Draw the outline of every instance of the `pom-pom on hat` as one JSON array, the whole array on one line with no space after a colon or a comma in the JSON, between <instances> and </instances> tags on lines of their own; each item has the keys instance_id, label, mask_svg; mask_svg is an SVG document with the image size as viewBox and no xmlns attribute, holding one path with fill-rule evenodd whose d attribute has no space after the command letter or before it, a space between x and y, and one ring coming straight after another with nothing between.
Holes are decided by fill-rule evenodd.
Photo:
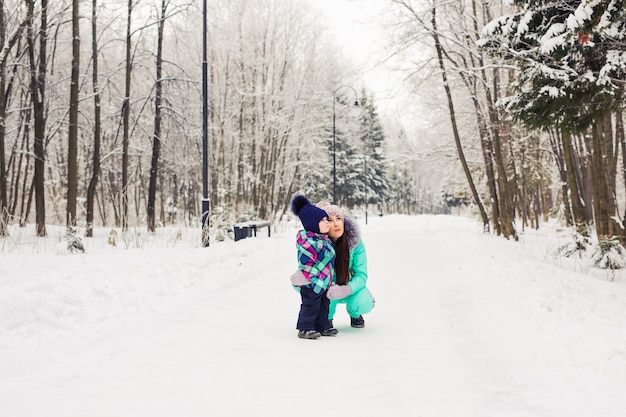
<instances>
[{"instance_id":1,"label":"pom-pom on hat","mask_svg":"<svg viewBox=\"0 0 626 417\"><path fill-rule=\"evenodd\" d=\"M305 230L317 233L320 233L319 226L319 222L324 218L329 216L326 211L315 206L303 195L295 195L291 201L291 211L300 218L301 221Z\"/></svg>"},{"instance_id":2,"label":"pom-pom on hat","mask_svg":"<svg viewBox=\"0 0 626 417\"><path fill-rule=\"evenodd\" d=\"M325 211L326 211L329 216L342 216L342 212L340 208L337 206L325 201L320 201L316 206L321 209Z\"/></svg>"}]
</instances>

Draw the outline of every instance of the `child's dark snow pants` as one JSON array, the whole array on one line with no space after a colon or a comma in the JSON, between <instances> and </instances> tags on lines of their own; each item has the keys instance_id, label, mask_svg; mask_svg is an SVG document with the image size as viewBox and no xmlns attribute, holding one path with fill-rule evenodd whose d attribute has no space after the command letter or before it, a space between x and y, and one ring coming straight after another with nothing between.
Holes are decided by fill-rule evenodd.
<instances>
[{"instance_id":1,"label":"child's dark snow pants","mask_svg":"<svg viewBox=\"0 0 626 417\"><path fill-rule=\"evenodd\" d=\"M296 328L299 330L315 330L320 332L331 328L332 327L328 318L330 301L326 296L326 290L318 294L313 291L313 289L307 286L300 287L300 291L302 302Z\"/></svg>"}]
</instances>

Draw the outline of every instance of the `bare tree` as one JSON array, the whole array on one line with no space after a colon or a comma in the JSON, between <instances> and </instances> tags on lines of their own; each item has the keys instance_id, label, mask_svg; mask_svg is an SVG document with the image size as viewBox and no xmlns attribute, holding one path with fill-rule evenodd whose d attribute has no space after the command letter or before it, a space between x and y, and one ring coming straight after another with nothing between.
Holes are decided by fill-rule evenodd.
<instances>
[{"instance_id":1,"label":"bare tree","mask_svg":"<svg viewBox=\"0 0 626 417\"><path fill-rule=\"evenodd\" d=\"M93 153L92 154L92 173L87 190L86 213L86 219L87 227L86 234L89 238L93 236L94 209L94 203L95 195L101 168L100 158L101 144L101 92L98 79L98 53L97 16L97 0L92 0L92 78L94 105Z\"/></svg>"},{"instance_id":2,"label":"bare tree","mask_svg":"<svg viewBox=\"0 0 626 417\"><path fill-rule=\"evenodd\" d=\"M8 220L8 211L7 192L5 154L5 133L6 129L5 118L6 103L5 92L6 85L5 80L6 61L5 59L6 53L0 59L0 146L0 236L5 236L8 232L7 228ZM5 45L6 37L6 30L4 14L4 1L0 5L0 45Z\"/></svg>"},{"instance_id":3,"label":"bare tree","mask_svg":"<svg viewBox=\"0 0 626 417\"><path fill-rule=\"evenodd\" d=\"M478 192L466 159L464 153L456 121L456 115L449 84L445 64L444 64L442 48L439 37L436 15L437 7L434 3L431 10L431 18L432 28L431 35L434 41L439 65L441 72L443 84L446 94L455 143L464 172L474 199L479 208L483 222L483 226L487 231L489 228L489 218L483 205L482 200Z\"/></svg>"},{"instance_id":4,"label":"bare tree","mask_svg":"<svg viewBox=\"0 0 626 417\"><path fill-rule=\"evenodd\" d=\"M430 21L425 20L424 12L415 8L413 2L409 0L393 0L409 18L411 22L417 23L420 32L424 33L433 40L436 56L436 60L439 71L441 75L452 132L456 149L468 186L479 209L485 230L489 230L489 217L483 203L465 155L458 124L457 117L451 90L449 72L446 66L446 58L449 54L444 48L442 41L442 33L438 25L437 14L439 7L437 1L432 1L429 8L430 16ZM486 123L483 123L483 128L486 128Z\"/></svg>"},{"instance_id":5,"label":"bare tree","mask_svg":"<svg viewBox=\"0 0 626 417\"><path fill-rule=\"evenodd\" d=\"M14 65L13 70L10 76L7 72L7 60L11 52L21 38L24 29L27 25L29 20L25 18L12 33L8 33L7 23L5 17L5 5L3 1L0 5L0 45L5 45L0 54L0 237L8 234L7 225L12 212L9 202L7 186L7 174L8 168L5 160L6 126L6 122L7 103L12 90L13 82L18 65ZM16 152L12 152L13 158ZM7 83L7 79L11 80Z\"/></svg>"},{"instance_id":6,"label":"bare tree","mask_svg":"<svg viewBox=\"0 0 626 417\"><path fill-rule=\"evenodd\" d=\"M162 69L163 61L163 44L164 30L168 1L162 0L160 16L158 20L157 50L156 63L155 109L154 118L154 127L151 164L148 194L147 214L148 230L154 232L156 228L155 221L155 204L157 187L158 173L161 145L161 105L163 85Z\"/></svg>"},{"instance_id":7,"label":"bare tree","mask_svg":"<svg viewBox=\"0 0 626 417\"><path fill-rule=\"evenodd\" d=\"M28 50L30 66L30 78L31 96L34 113L34 150L35 162L34 167L35 171L34 176L36 220L36 234L41 237L46 236L46 226L45 179L45 137L46 123L44 107L45 103L47 60L47 22L48 0L41 0L41 8L40 27L37 35L34 25L34 16L35 0L25 0L27 5L28 21ZM35 58L36 44L37 37L39 41L39 53L38 62Z\"/></svg>"},{"instance_id":8,"label":"bare tree","mask_svg":"<svg viewBox=\"0 0 626 417\"><path fill-rule=\"evenodd\" d=\"M67 208L66 223L68 227L76 226L76 214L78 183L78 164L77 160L78 148L78 126L79 86L80 49L79 4L79 0L72 0L72 51L71 74L70 99L69 124L68 135L68 175Z\"/></svg>"},{"instance_id":9,"label":"bare tree","mask_svg":"<svg viewBox=\"0 0 626 417\"><path fill-rule=\"evenodd\" d=\"M131 78L132 65L131 52L132 45L131 40L131 28L133 4L133 0L128 0L127 9L126 42L125 81L125 86L122 110L123 136L122 141L122 174L121 205L121 217L123 230L128 229L128 176L129 154L129 140L130 133L129 129L130 123L130 100Z\"/></svg>"}]
</instances>

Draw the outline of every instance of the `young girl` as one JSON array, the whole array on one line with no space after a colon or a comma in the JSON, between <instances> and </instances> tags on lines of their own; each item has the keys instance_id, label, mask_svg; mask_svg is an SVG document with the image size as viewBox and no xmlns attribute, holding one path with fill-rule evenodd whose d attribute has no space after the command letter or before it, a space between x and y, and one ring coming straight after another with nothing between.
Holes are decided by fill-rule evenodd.
<instances>
[{"instance_id":1,"label":"young girl","mask_svg":"<svg viewBox=\"0 0 626 417\"><path fill-rule=\"evenodd\" d=\"M301 219L304 229L298 232L296 244L297 248L299 270L310 283L299 287L302 301L297 323L298 337L305 339L316 339L322 336L333 336L339 332L333 328L328 318L330 300L325 295L328 288L333 280L334 272L335 250L328 236L330 225L326 211L316 207L303 195L295 195L291 201L291 211Z\"/></svg>"}]
</instances>

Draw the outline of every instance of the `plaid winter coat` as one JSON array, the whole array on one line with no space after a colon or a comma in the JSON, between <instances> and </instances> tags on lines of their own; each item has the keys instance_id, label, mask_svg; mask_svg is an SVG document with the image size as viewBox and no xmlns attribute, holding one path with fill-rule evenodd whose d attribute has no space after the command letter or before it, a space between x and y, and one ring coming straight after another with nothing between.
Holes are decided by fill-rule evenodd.
<instances>
[{"instance_id":1,"label":"plaid winter coat","mask_svg":"<svg viewBox=\"0 0 626 417\"><path fill-rule=\"evenodd\" d=\"M318 294L327 290L334 277L335 250L327 234L319 234L301 229L298 233L296 242L299 268L307 279L312 282L308 285Z\"/></svg>"}]
</instances>

